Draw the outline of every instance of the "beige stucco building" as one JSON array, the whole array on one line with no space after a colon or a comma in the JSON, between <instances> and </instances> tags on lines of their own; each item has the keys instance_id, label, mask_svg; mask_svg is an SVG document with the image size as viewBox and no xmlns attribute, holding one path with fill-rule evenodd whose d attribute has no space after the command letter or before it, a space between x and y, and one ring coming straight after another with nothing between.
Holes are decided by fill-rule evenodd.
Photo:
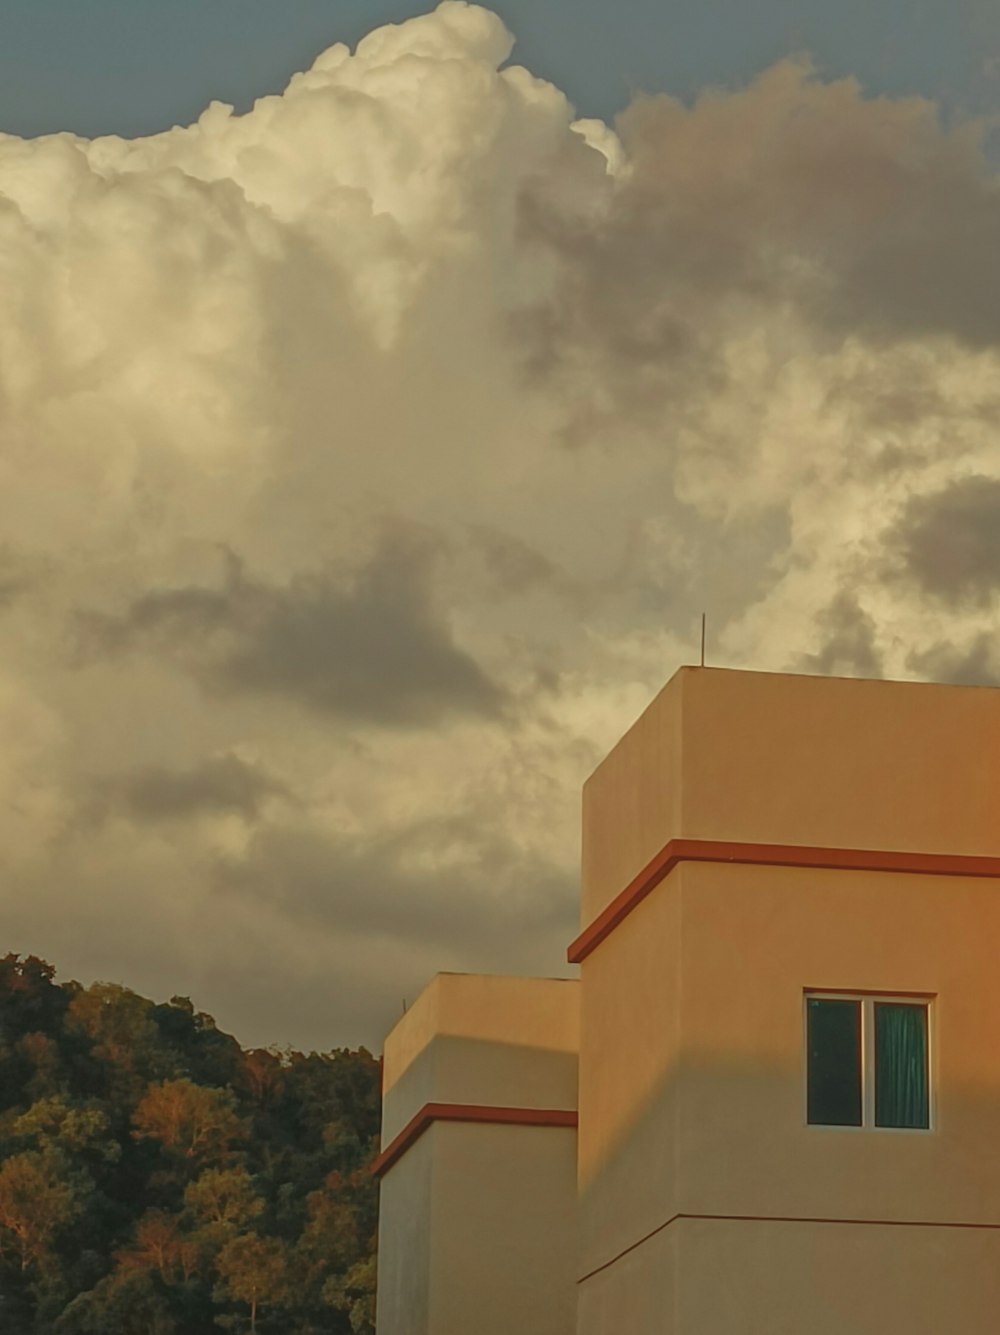
<instances>
[{"instance_id":1,"label":"beige stucco building","mask_svg":"<svg viewBox=\"0 0 1000 1335\"><path fill-rule=\"evenodd\" d=\"M510 1335L514 1332L572 1332L575 1322L577 1057L579 1046L579 986L575 980L520 979L439 974L387 1038L384 1052L378 1310L378 1335Z\"/></svg>"},{"instance_id":2,"label":"beige stucco building","mask_svg":"<svg viewBox=\"0 0 1000 1335\"><path fill-rule=\"evenodd\" d=\"M996 1335L1000 1309L1000 690L697 669L681 669L594 773L584 788L581 933L568 949L580 982L439 977L386 1042L378 1335L788 1335Z\"/></svg>"}]
</instances>

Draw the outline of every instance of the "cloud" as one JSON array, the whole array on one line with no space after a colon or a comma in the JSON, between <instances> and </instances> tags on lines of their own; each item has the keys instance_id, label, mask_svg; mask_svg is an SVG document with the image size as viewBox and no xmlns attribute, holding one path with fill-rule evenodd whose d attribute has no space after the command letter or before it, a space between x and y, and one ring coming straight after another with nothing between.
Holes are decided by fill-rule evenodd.
<instances>
[{"instance_id":1,"label":"cloud","mask_svg":"<svg viewBox=\"0 0 1000 1335\"><path fill-rule=\"evenodd\" d=\"M116 978L152 995L191 994L245 1041L377 1042L400 1005L438 967L560 972L576 923L579 787L678 664L697 660L700 613L707 610L710 663L754 668L997 681L993 613L1000 569L995 427L1000 409L998 179L976 124L945 124L933 102L868 96L852 81L825 82L804 60L781 62L741 88L708 90L692 102L640 97L614 127L578 121L561 91L510 61L511 35L487 9L450 0L432 13L331 50L244 116L213 102L195 124L140 140L0 137L0 797L0 899L11 946L50 956L69 975Z\"/></svg>"},{"instance_id":2,"label":"cloud","mask_svg":"<svg viewBox=\"0 0 1000 1335\"><path fill-rule=\"evenodd\" d=\"M1000 638L995 631L983 631L976 635L971 642L964 645L940 642L923 651L912 654L908 661L911 669L932 680L956 685L973 686L1000 687Z\"/></svg>"},{"instance_id":3,"label":"cloud","mask_svg":"<svg viewBox=\"0 0 1000 1335\"><path fill-rule=\"evenodd\" d=\"M217 885L244 907L255 899L321 931L362 937L374 951L383 939L438 948L453 964L466 958L470 968L496 966L505 953L517 949L522 939L544 936L549 947L558 943L565 915L576 907L572 874L521 848L490 826L464 828L462 821L429 819L365 841L324 833L309 825L274 825L258 834L239 858L222 860L217 871Z\"/></svg>"},{"instance_id":4,"label":"cloud","mask_svg":"<svg viewBox=\"0 0 1000 1335\"><path fill-rule=\"evenodd\" d=\"M604 189L594 188L585 208L568 210L546 181L531 182L520 203L524 239L555 260L558 277L549 293L518 311L516 328L531 372L561 386L567 402L566 440L628 438L637 419L652 428L670 403L674 441L693 434L708 448L730 449L713 422L715 404L735 401L741 388L732 356L736 338L755 329L772 344L759 354L774 369L809 350L830 356L844 339L863 339L877 350L920 339L956 340L975 349L994 348L1000 339L1000 263L992 239L1000 222L1000 201L976 124L945 130L934 105L923 99L866 98L854 80L823 83L805 58L780 62L742 90L707 90L690 107L669 96L639 97L618 120L625 167ZM896 399L897 412L913 411L934 385L912 381ZM766 411L764 403L750 402L750 415Z\"/></svg>"},{"instance_id":5,"label":"cloud","mask_svg":"<svg viewBox=\"0 0 1000 1335\"><path fill-rule=\"evenodd\" d=\"M875 678L882 677L882 659L877 647L877 626L873 618L861 608L856 598L846 591L841 591L816 619L825 639L820 652L804 655L802 666L807 671L827 675L856 676Z\"/></svg>"},{"instance_id":6,"label":"cloud","mask_svg":"<svg viewBox=\"0 0 1000 1335\"><path fill-rule=\"evenodd\" d=\"M188 768L170 769L160 766L148 766L97 781L95 808L118 807L133 818L142 821L183 820L204 814L213 815L234 813L250 820L256 819L268 798L289 796L288 790L257 767L231 753L206 759Z\"/></svg>"},{"instance_id":7,"label":"cloud","mask_svg":"<svg viewBox=\"0 0 1000 1335\"><path fill-rule=\"evenodd\" d=\"M406 726L423 725L466 712L496 715L504 703L503 693L454 642L445 620L433 606L429 584L431 550L420 538L397 532L386 540L369 562L345 580L328 573L300 574L283 587L251 579L231 553L220 589L189 586L151 590L133 601L123 614L88 613L81 618L83 651L115 653L135 647L170 656L220 694L242 691L269 695L364 722Z\"/></svg>"},{"instance_id":8,"label":"cloud","mask_svg":"<svg viewBox=\"0 0 1000 1335\"><path fill-rule=\"evenodd\" d=\"M473 525L470 534L473 545L479 550L490 576L502 594L515 595L541 587L555 588L567 593L572 592L572 583L556 563L535 547L515 536L487 525Z\"/></svg>"},{"instance_id":9,"label":"cloud","mask_svg":"<svg viewBox=\"0 0 1000 1335\"><path fill-rule=\"evenodd\" d=\"M9 546L0 546L0 611L9 606L38 586L39 582L44 579L45 571L41 563L25 558Z\"/></svg>"},{"instance_id":10,"label":"cloud","mask_svg":"<svg viewBox=\"0 0 1000 1335\"><path fill-rule=\"evenodd\" d=\"M1000 478L976 474L954 480L936 492L913 497L907 504L894 532L905 570L926 593L950 603L971 600L980 606L987 606L1000 590Z\"/></svg>"}]
</instances>

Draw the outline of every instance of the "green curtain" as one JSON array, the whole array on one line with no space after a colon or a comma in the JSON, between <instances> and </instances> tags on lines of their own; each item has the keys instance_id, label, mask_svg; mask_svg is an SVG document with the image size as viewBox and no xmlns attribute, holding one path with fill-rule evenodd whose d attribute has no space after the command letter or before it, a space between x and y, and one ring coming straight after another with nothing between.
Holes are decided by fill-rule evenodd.
<instances>
[{"instance_id":1,"label":"green curtain","mask_svg":"<svg viewBox=\"0 0 1000 1335\"><path fill-rule=\"evenodd\" d=\"M882 1127L911 1128L927 1128L929 1124L927 1041L927 1006L901 1003L877 1002L875 1006L876 1108L876 1125Z\"/></svg>"}]
</instances>

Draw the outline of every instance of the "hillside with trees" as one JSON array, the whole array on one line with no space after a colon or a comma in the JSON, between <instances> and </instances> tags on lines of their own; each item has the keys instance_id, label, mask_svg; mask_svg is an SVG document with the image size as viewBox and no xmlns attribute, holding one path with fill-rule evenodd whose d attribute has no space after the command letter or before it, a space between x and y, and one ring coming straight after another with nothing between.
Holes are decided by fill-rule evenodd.
<instances>
[{"instance_id":1,"label":"hillside with trees","mask_svg":"<svg viewBox=\"0 0 1000 1335\"><path fill-rule=\"evenodd\" d=\"M0 1329L7 1335L207 1335L223 1330L279 1335L366 1335L373 1331L377 1189L368 1172L379 1130L379 1064L365 1049L321 1054L243 1048L182 996L158 1005L117 984L56 983L52 966L34 957L0 957Z\"/></svg>"}]
</instances>

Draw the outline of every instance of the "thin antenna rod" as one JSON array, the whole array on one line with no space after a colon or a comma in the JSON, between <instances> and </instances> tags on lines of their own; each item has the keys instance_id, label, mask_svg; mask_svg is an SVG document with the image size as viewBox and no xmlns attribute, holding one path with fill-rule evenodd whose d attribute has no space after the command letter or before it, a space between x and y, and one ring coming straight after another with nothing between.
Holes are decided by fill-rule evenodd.
<instances>
[{"instance_id":1,"label":"thin antenna rod","mask_svg":"<svg viewBox=\"0 0 1000 1335\"><path fill-rule=\"evenodd\" d=\"M701 616L701 645L700 666L705 667L706 622L706 614L704 611Z\"/></svg>"}]
</instances>

